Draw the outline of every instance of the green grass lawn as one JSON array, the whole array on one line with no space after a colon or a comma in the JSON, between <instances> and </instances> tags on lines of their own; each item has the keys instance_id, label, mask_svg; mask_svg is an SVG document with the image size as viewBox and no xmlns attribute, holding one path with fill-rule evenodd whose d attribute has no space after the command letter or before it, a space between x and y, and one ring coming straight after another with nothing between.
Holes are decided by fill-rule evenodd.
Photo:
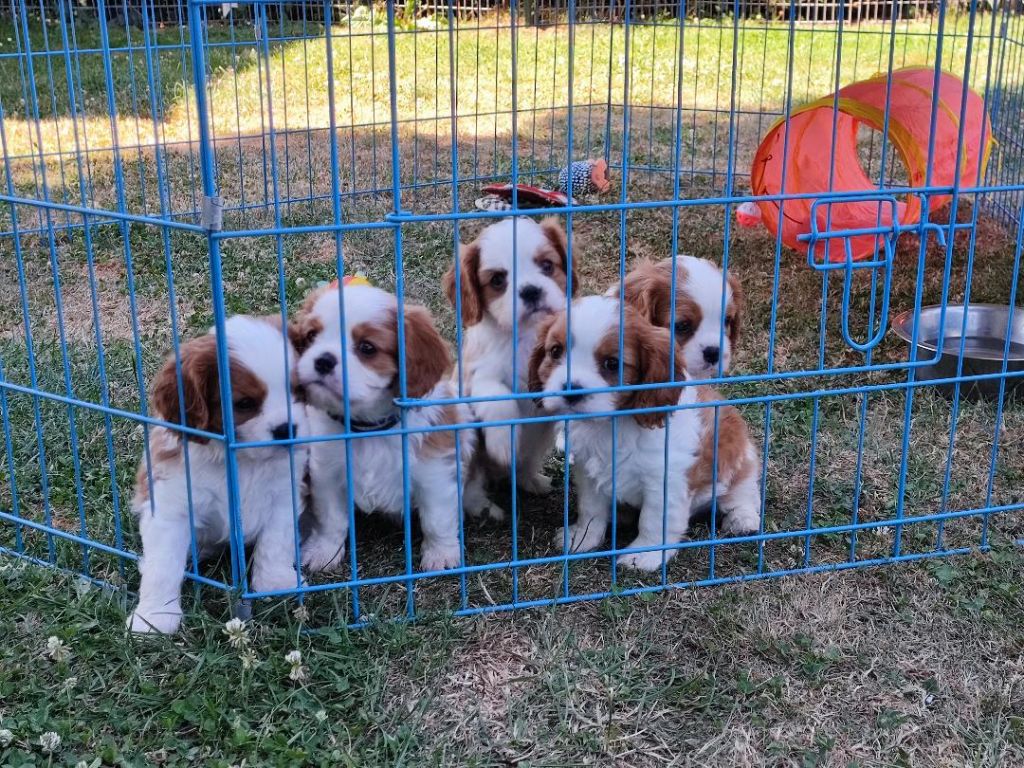
<instances>
[{"instance_id":1,"label":"green grass lawn","mask_svg":"<svg viewBox=\"0 0 1024 768\"><path fill-rule=\"evenodd\" d=\"M133 564L54 540L56 562L113 583L119 591L85 590L71 578L0 560L0 738L2 764L276 765L301 764L660 764L671 755L694 765L1015 765L1023 760L1021 671L1019 513L989 518L990 554L907 566L699 590L473 619L451 619L450 609L492 606L512 599L512 575L504 569L472 576L463 604L457 578L416 586L422 624L388 623L406 608L402 585L361 589L362 610L381 623L359 633L338 628L354 618L346 591L313 596L297 617L292 602L258 606L245 648L232 647L222 629L230 614L227 596L209 588L190 594L184 634L175 640L126 640L122 622L137 578ZM454 29L403 25L396 40L399 177L409 187L459 176L508 175L514 134L526 179L554 183L547 170L565 163L570 123L576 158L605 152L635 166L674 164L675 104L681 104L680 184L684 198L720 195L731 167L740 192L754 146L787 97L787 26L754 22L716 23L658 21L624 29L605 24L578 25L570 62L566 25L518 29L517 111L513 128L509 29L495 17ZM0 238L0 354L5 380L47 391L136 412L171 339L172 317L184 338L205 332L213 319L206 239L145 224L61 228L83 220L54 213L55 234ZM898 390L794 399L743 408L756 438L767 442L766 531L892 519L901 503L906 516L1024 502L1024 407L1008 400L998 425L992 402L964 403L955 414L949 399L928 389L916 393L905 425L906 394ZM161 28L155 128L139 30L112 29L109 45L133 48L114 57L111 75L117 120L110 122L100 56L85 53L71 63L85 102L70 116L63 60L34 58L41 122L37 133L22 104L24 77L15 58L0 58L0 91L8 155L50 153L41 166L23 158L6 166L18 193L33 196L43 166L54 193L79 202L78 182L86 178L90 204L151 214L192 211L196 181L191 65L180 47L189 31ZM574 264L582 293L602 291L618 275L619 261L668 256L674 226L681 250L721 261L725 247L748 300L735 373L787 372L862 364L840 335L842 279L823 280L802 258L783 250L776 266L774 241L764 230L725 229L722 205L574 216ZM281 198L330 194L326 40L271 41L262 69L248 28L211 25L210 90L220 189L229 205L258 205L272 195L264 169L276 157ZM136 422L9 392L3 413L11 444L0 457L0 507L62 529L135 551L136 529L125 508L144 434ZM392 210L386 28L367 16L331 30L344 220L378 222ZM224 290L229 312L294 310L313 284L335 277L338 254L333 234L224 239ZM973 252L966 232L953 242L949 286L941 285L946 252L933 241L925 248L922 301L963 300L971 268L970 300L1006 303L1014 274L1014 238L980 208ZM509 526L466 524L467 562L483 563L553 554L547 543L563 518L563 498L520 498L517 550ZM453 340L453 315L438 286L453 253L454 225L443 218L403 226L403 263L408 298L427 304ZM715 577L774 571L847 562L853 542L845 534L716 547ZM831 91L838 39L833 28L801 26L793 37L791 100L799 102ZM394 289L395 243L389 230L355 230L342 237L344 269ZM891 28L874 23L844 33L840 63L842 83L885 69ZM363 576L403 573L402 532L385 524L359 521L359 561ZM729 386L730 397L788 394L905 380L899 371ZM480 184L464 182L402 191L403 209L437 215L470 208ZM897 24L893 44L895 66L934 62L933 20ZM912 307L918 280L918 242L901 238L892 287L892 313ZM519 568L518 598L548 600L566 589L561 566ZM625 178L626 201L671 200L672 175L633 170ZM583 561L568 569L568 588L576 595L610 588L609 563ZM704 547L679 556L668 569L671 582L708 578L711 566ZM329 200L281 206L285 225L320 224L332 220ZM941 531L933 524L912 524L898 533L907 554L933 552ZM897 533L885 526L856 536L858 559L887 556ZM976 88L985 82L992 17L980 14L971 67ZM983 522L968 517L943 526L942 546L977 546ZM943 65L964 68L966 19L949 19ZM226 215L227 229L270 227L275 211L259 207ZM871 284L863 274L853 282L855 332L863 334ZM109 148L117 129L126 197L118 199ZM871 360L904 361L906 348L888 334ZM79 49L103 45L97 26L82 17L77 28ZM51 542L41 533L21 530L27 552L46 559ZM289 680L285 653L302 650L305 680ZM37 209L16 207L21 227L47 226ZM38 738L50 730L62 736L60 752L44 756ZM450 115L450 52L456 62L458 115ZM72 654L59 663L46 654L51 634ZM9 53L14 30L0 20L0 54ZM651 580L619 572L616 587L650 585ZM1011 46L1002 82L1019 87ZM2 523L0 546L15 547L16 529ZM76 143L92 150L80 169L73 155ZM977 209L965 200L956 216L970 222ZM41 27L32 29L33 50L46 48ZM262 141L272 113L279 138ZM627 81L631 137L623 133ZM273 35L294 35L296 27L272 25ZM10 228L11 207L3 205L0 228ZM729 102L750 113L729 121ZM460 237L472 239L480 224L467 223ZM48 26L51 49L61 31Z\"/></svg>"}]
</instances>

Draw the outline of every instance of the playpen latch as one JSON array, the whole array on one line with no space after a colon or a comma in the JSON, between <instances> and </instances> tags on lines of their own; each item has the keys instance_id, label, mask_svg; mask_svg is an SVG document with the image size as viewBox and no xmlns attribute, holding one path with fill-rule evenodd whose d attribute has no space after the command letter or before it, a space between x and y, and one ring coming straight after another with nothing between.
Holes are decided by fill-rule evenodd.
<instances>
[{"instance_id":1,"label":"playpen latch","mask_svg":"<svg viewBox=\"0 0 1024 768\"><path fill-rule=\"evenodd\" d=\"M895 196L882 193L853 198L815 200L810 209L810 233L798 236L799 240L807 243L808 265L820 272L841 271L843 275L843 288L841 318L841 328L844 341L851 348L862 353L867 353L881 342L887 331L893 267L897 241L902 230L898 216L899 209ZM872 310L867 320L868 338L862 342L855 340L850 330L851 298L854 272L858 270L872 270L871 290L877 291L877 277L882 279L880 305L876 308L872 301ZM877 206L877 226L857 228L821 229L818 222L831 226L831 206L870 203ZM863 242L865 238L874 239L875 257L862 260L854 260L853 241ZM824 242L821 258L817 258L817 245ZM843 249L837 253L837 246L841 244Z\"/></svg>"},{"instance_id":2,"label":"playpen latch","mask_svg":"<svg viewBox=\"0 0 1024 768\"><path fill-rule=\"evenodd\" d=\"M209 231L221 231L223 226L223 198L220 196L204 196L202 200L200 219L200 226Z\"/></svg>"}]
</instances>

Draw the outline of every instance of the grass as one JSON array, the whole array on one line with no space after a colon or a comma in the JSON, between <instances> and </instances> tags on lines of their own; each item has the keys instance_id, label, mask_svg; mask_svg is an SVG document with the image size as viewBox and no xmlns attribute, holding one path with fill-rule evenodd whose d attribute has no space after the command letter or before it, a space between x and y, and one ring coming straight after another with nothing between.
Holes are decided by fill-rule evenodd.
<instances>
[{"instance_id":1,"label":"grass","mask_svg":"<svg viewBox=\"0 0 1024 768\"><path fill-rule=\"evenodd\" d=\"M65 742L53 765L100 759L107 764L659 764L669 758L700 765L1012 765L1022 760L1020 591L1019 513L868 530L715 546L715 577L832 565L890 555L897 539L907 555L978 545L985 525L992 553L916 565L606 600L599 603L470 619L450 619L451 608L489 608L513 599L513 574L505 568L468 577L464 601L457 578L416 584L416 601L426 620L414 626L385 621L405 613L404 585L361 588L362 633L338 628L356 618L348 592L312 596L298 618L287 604L257 605L249 647L260 663L249 670L222 632L229 596L208 588L191 595L184 636L175 640L126 640L121 626L136 570L130 562L2 523L0 544L47 558L125 589L87 591L73 578L0 560L0 654L0 726L14 733L0 763L47 764L37 738L54 730ZM766 531L783 532L908 516L1024 503L1024 407L1008 399L998 423L990 401L960 405L927 388L908 402L900 389L851 395L835 389L905 380L899 370L730 385L729 396L795 395L790 401L742 406L757 439L767 445ZM205 332L213 317L206 239L150 224L81 226L81 216L56 214L54 233L0 237L0 359L6 381L136 412L177 325L182 339ZM658 21L631 29L630 143L623 136L625 52L622 28L596 23L575 28L573 157L604 153L639 165L672 165L676 100L682 100L681 196L698 200L723 193L730 159L740 172L786 94L787 29L775 23L745 22L737 28L735 82L731 24L687 22L681 96L673 64L680 42L674 22ZM525 179L546 181L568 155L566 26L519 30L519 109L513 135L507 27L497 18L456 30L459 120L449 116L447 28L407 29L397 38L400 182L411 187L450 178L508 174L515 134ZM193 210L196 176L191 79L179 29L162 29L155 152L138 30L112 29L110 43L133 51L115 56L112 74L125 196L118 200L102 69L97 55L80 56L84 109L73 118L60 85L33 141L18 101L24 83L15 58L0 58L0 89L9 154L44 152L53 193L79 202L79 172L90 204L147 213ZM668 255L675 226L680 249L720 261L725 249L749 299L736 373L840 368L865 362L840 337L841 280L823 278L791 252L775 257L774 240L763 230L726 229L722 205L699 204L674 214L670 206L573 217L576 279L583 293L601 291L618 276L619 261ZM276 158L280 198L314 197L331 192L325 110L326 48L323 39L272 41L262 74L243 26L211 25L209 53L220 190L230 205L257 207L226 214L227 228L264 228L275 222L267 163ZM134 421L7 392L0 474L0 508L135 551L135 524L124 511L144 433ZM392 210L386 31L370 17L332 29L339 100L339 181L345 221L379 221ZM333 234L294 234L222 240L225 296L230 313L293 310L313 284L335 277L339 255ZM967 233L957 234L944 287L945 250L930 240L918 275L918 241L902 237L892 283L892 311L911 307L920 276L924 303L962 300L969 286L971 301L1007 302L1014 278L1014 239L979 207L974 245ZM452 313L437 286L452 255L455 227L443 214L468 209L480 190L476 181L403 190L403 208L440 218L402 226L406 295L431 307L448 338L454 338ZM558 496L518 499L517 550L509 526L466 524L467 561L476 564L547 555L565 505ZM607 561L517 568L515 590L522 601L612 588ZM835 70L835 30L803 27L793 36L794 101L816 96ZM341 239L343 266L393 290L395 242L389 230L354 230ZM379 521L358 520L360 576L403 574L402 531ZM888 27L866 24L845 34L840 69L844 83L884 68ZM932 21L916 21L896 28L896 64L933 61ZM626 177L625 201L672 199L672 176L635 169ZM667 580L686 583L711 575L710 550L699 546L674 560ZM329 200L284 204L276 214L286 226L331 221ZM852 288L854 333L865 335L870 283L862 274ZM943 63L963 67L963 19L950 19ZM19 192L37 195L31 161L13 159L6 168ZM889 334L872 355L873 362L901 362L906 349ZM35 70L40 95L66 80L62 63ZM301 648L309 677L290 682L284 654ZM101 44L97 28L81 17L76 23L80 50ZM69 645L71 660L54 664L44 652L50 634ZM72 155L75 126L93 150L80 170ZM15 206L21 228L48 225L36 209ZM658 584L619 571L614 590ZM974 73L981 78L991 49L976 39ZM265 131L270 103L279 135L275 142L246 135ZM728 104L741 106L730 154ZM970 223L977 210L965 200L956 217ZM45 48L41 29L32 29L33 50ZM226 578L224 562L208 572Z\"/></svg>"}]
</instances>

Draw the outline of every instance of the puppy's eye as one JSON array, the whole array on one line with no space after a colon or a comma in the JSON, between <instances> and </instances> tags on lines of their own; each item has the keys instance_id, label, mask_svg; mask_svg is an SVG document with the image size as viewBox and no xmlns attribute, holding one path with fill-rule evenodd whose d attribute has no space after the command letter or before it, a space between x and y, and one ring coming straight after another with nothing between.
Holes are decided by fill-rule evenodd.
<instances>
[{"instance_id":1,"label":"puppy's eye","mask_svg":"<svg viewBox=\"0 0 1024 768\"><path fill-rule=\"evenodd\" d=\"M554 263L550 260L546 259L541 261L539 265L541 271L544 275L549 276L553 274L554 270Z\"/></svg>"},{"instance_id":2,"label":"puppy's eye","mask_svg":"<svg viewBox=\"0 0 1024 768\"><path fill-rule=\"evenodd\" d=\"M563 347L559 344L554 344L548 349L548 354L551 359L556 360L560 359L563 353Z\"/></svg>"},{"instance_id":3,"label":"puppy's eye","mask_svg":"<svg viewBox=\"0 0 1024 768\"><path fill-rule=\"evenodd\" d=\"M502 289L506 286L507 273L503 271L493 273L489 281L491 287L498 290Z\"/></svg>"},{"instance_id":4,"label":"puppy's eye","mask_svg":"<svg viewBox=\"0 0 1024 768\"><path fill-rule=\"evenodd\" d=\"M607 357L602 362L602 369L608 372L618 372L620 362L618 357Z\"/></svg>"},{"instance_id":5,"label":"puppy's eye","mask_svg":"<svg viewBox=\"0 0 1024 768\"><path fill-rule=\"evenodd\" d=\"M255 399L249 397L245 397L234 401L234 406L236 410L245 411L250 411L256 409L257 405Z\"/></svg>"},{"instance_id":6,"label":"puppy's eye","mask_svg":"<svg viewBox=\"0 0 1024 768\"><path fill-rule=\"evenodd\" d=\"M678 321L675 325L675 330L678 335L686 335L693 332L693 322L688 319Z\"/></svg>"},{"instance_id":7,"label":"puppy's eye","mask_svg":"<svg viewBox=\"0 0 1024 768\"><path fill-rule=\"evenodd\" d=\"M725 325L726 329L730 329L734 324L735 320L733 317L726 317L725 321Z\"/></svg>"},{"instance_id":8,"label":"puppy's eye","mask_svg":"<svg viewBox=\"0 0 1024 768\"><path fill-rule=\"evenodd\" d=\"M375 345L368 341L364 340L358 343L357 348L358 353L366 357L374 356L378 350Z\"/></svg>"},{"instance_id":9,"label":"puppy's eye","mask_svg":"<svg viewBox=\"0 0 1024 768\"><path fill-rule=\"evenodd\" d=\"M312 343L315 339L318 334L318 330L312 329L306 333L304 338L307 343Z\"/></svg>"}]
</instances>

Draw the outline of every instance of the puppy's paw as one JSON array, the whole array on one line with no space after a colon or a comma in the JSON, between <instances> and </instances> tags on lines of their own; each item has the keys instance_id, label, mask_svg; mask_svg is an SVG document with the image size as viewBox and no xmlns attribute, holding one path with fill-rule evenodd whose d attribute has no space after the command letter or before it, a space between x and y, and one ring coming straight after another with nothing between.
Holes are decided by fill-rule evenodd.
<instances>
[{"instance_id":1,"label":"puppy's paw","mask_svg":"<svg viewBox=\"0 0 1024 768\"><path fill-rule=\"evenodd\" d=\"M277 567L264 569L254 569L250 584L253 591L258 592L266 592L294 590L305 585L305 580L297 579L295 570L291 567Z\"/></svg>"},{"instance_id":2,"label":"puppy's paw","mask_svg":"<svg viewBox=\"0 0 1024 768\"><path fill-rule=\"evenodd\" d=\"M758 510L754 509L736 509L729 512L726 516L722 524L721 529L722 534L729 536L736 536L753 534L758 532L760 524L760 516Z\"/></svg>"},{"instance_id":3,"label":"puppy's paw","mask_svg":"<svg viewBox=\"0 0 1024 768\"><path fill-rule=\"evenodd\" d=\"M173 606L145 607L140 605L131 615L126 622L129 630L134 633L143 634L173 634L179 629L182 616L181 607Z\"/></svg>"},{"instance_id":4,"label":"puppy's paw","mask_svg":"<svg viewBox=\"0 0 1024 768\"><path fill-rule=\"evenodd\" d=\"M345 549L345 542L343 538L340 544L322 535L315 533L301 546L303 566L309 573L328 572L328 573L340 571L344 563Z\"/></svg>"},{"instance_id":5,"label":"puppy's paw","mask_svg":"<svg viewBox=\"0 0 1024 768\"><path fill-rule=\"evenodd\" d=\"M604 526L591 522L588 527L579 523L571 525L567 528L559 528L552 540L553 545L560 550L564 549L568 538L568 552L587 552L598 548L603 541L605 532Z\"/></svg>"},{"instance_id":6,"label":"puppy's paw","mask_svg":"<svg viewBox=\"0 0 1024 768\"><path fill-rule=\"evenodd\" d=\"M446 570L458 567L460 563L460 548L457 541L450 543L444 542L440 543L424 544L421 560L421 571L429 571Z\"/></svg>"},{"instance_id":7,"label":"puppy's paw","mask_svg":"<svg viewBox=\"0 0 1024 768\"><path fill-rule=\"evenodd\" d=\"M481 502L470 507L466 507L466 512L470 517L477 518L481 518L486 517L489 521L500 522L505 521L506 515L504 509L494 502L485 499Z\"/></svg>"},{"instance_id":8,"label":"puppy's paw","mask_svg":"<svg viewBox=\"0 0 1024 768\"><path fill-rule=\"evenodd\" d=\"M483 430L484 442L487 455L491 461L499 468L506 469L510 467L512 462L511 429L507 427L488 427Z\"/></svg>"},{"instance_id":9,"label":"puppy's paw","mask_svg":"<svg viewBox=\"0 0 1024 768\"><path fill-rule=\"evenodd\" d=\"M518 479L519 488L525 492L537 495L545 495L550 493L553 489L553 481L547 476L540 472L530 475L520 475Z\"/></svg>"},{"instance_id":10,"label":"puppy's paw","mask_svg":"<svg viewBox=\"0 0 1024 768\"><path fill-rule=\"evenodd\" d=\"M670 561L674 554L673 551L665 550L667 551L658 551L640 552L622 556L618 559L618 563L627 568L643 571L655 571L661 568L664 556L665 562ZM650 546L647 544L640 544L634 543L629 547Z\"/></svg>"}]
</instances>

